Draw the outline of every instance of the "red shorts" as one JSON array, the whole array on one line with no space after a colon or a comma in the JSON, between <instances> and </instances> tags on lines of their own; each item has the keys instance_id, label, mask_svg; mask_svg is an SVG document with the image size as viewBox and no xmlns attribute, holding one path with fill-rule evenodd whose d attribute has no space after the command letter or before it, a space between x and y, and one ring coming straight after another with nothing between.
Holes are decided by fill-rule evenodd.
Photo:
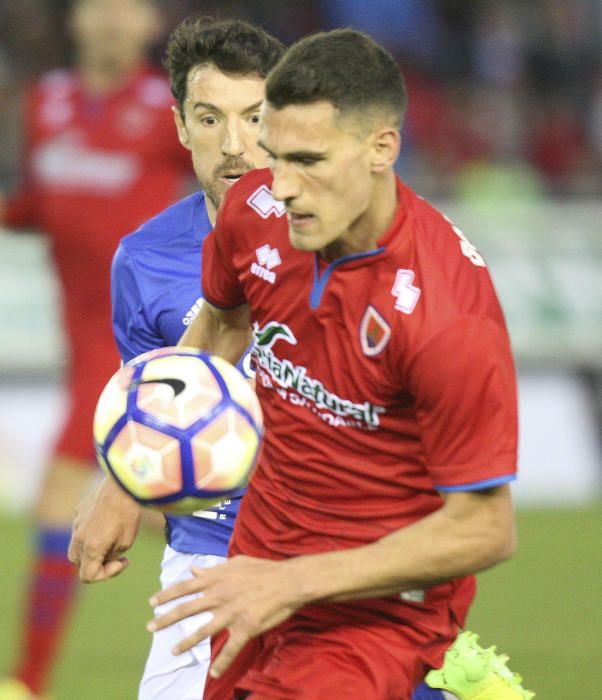
<instances>
[{"instance_id":1,"label":"red shorts","mask_svg":"<svg viewBox=\"0 0 602 700\"><path fill-rule=\"evenodd\" d=\"M225 674L218 680L208 678L204 696L205 700L228 700L245 697L249 691L276 700L409 700L415 687L420 683L428 671L442 662L443 655L455 635L444 637L418 631L406 625L377 624L357 624L339 617L328 626L302 615L298 615L248 643ZM212 657L216 656L226 640L225 632L212 640Z\"/></svg>"},{"instance_id":2,"label":"red shorts","mask_svg":"<svg viewBox=\"0 0 602 700\"><path fill-rule=\"evenodd\" d=\"M68 397L68 413L54 450L56 456L61 456L76 460L94 467L96 463L92 434L93 416L98 398L108 380L119 367L120 360L111 336L100 344L91 339L85 350L76 347L66 378Z\"/></svg>"}]
</instances>

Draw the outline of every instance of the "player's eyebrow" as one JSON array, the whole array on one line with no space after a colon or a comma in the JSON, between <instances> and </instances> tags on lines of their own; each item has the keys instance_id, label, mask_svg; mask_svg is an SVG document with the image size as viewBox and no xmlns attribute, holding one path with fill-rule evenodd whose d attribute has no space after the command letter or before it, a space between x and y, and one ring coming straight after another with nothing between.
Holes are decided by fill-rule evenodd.
<instances>
[{"instance_id":1,"label":"player's eyebrow","mask_svg":"<svg viewBox=\"0 0 602 700\"><path fill-rule=\"evenodd\" d=\"M223 114L222 110L214 104L208 102L196 101L192 107L193 111L199 108L202 108L216 113Z\"/></svg>"},{"instance_id":2,"label":"player's eyebrow","mask_svg":"<svg viewBox=\"0 0 602 700\"><path fill-rule=\"evenodd\" d=\"M220 115L224 114L223 110L219 107L210 102L196 101L192 107L193 111L201 108L215 113ZM241 114L246 115L258 111L263 101L263 99L249 106L242 110Z\"/></svg>"},{"instance_id":3,"label":"player's eyebrow","mask_svg":"<svg viewBox=\"0 0 602 700\"><path fill-rule=\"evenodd\" d=\"M263 99L262 99L246 108L242 111L242 114L249 114L258 111L261 106L263 102Z\"/></svg>"},{"instance_id":4,"label":"player's eyebrow","mask_svg":"<svg viewBox=\"0 0 602 700\"><path fill-rule=\"evenodd\" d=\"M284 160L293 162L300 161L313 161L317 162L326 159L326 154L318 151L292 151L279 156ZM267 152L270 157L277 158L278 156L274 153L260 140L258 140L258 144L263 150Z\"/></svg>"}]
</instances>

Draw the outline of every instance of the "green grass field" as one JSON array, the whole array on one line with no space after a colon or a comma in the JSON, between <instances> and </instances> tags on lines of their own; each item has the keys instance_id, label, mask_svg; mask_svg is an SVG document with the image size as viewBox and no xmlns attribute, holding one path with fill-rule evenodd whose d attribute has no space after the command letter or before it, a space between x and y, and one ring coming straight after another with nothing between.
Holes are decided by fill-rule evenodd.
<instances>
[{"instance_id":1,"label":"green grass field","mask_svg":"<svg viewBox=\"0 0 602 700\"><path fill-rule=\"evenodd\" d=\"M525 511L518 514L520 549L513 560L494 570L480 576L480 591L469 621L469 627L480 633L483 644L495 643L512 657L511 666L522 673L528 687L537 691L538 700L595 700L602 697L602 681L598 673L602 654L602 509L601 505L578 511ZM55 680L54 700L135 700L138 679L148 650L149 636L144 627L151 614L145 599L157 589L158 565L162 550L162 541L158 535L143 534L132 552L130 568L119 578L107 583L84 587ZM5 669L13 656L15 631L24 581L28 534L23 521L0 516L0 543L2 554L1 584L0 669Z\"/></svg>"}]
</instances>

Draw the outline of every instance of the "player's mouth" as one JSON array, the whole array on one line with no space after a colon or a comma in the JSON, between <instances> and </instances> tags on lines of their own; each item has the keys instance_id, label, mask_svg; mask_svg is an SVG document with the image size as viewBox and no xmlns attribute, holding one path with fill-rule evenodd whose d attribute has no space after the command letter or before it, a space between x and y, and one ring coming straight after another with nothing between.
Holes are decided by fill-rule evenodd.
<instances>
[{"instance_id":1,"label":"player's mouth","mask_svg":"<svg viewBox=\"0 0 602 700\"><path fill-rule=\"evenodd\" d=\"M238 171L236 172L230 172L222 174L219 179L228 187L229 187L235 183L244 175L246 171Z\"/></svg>"},{"instance_id":2,"label":"player's mouth","mask_svg":"<svg viewBox=\"0 0 602 700\"><path fill-rule=\"evenodd\" d=\"M287 216L290 226L296 229L301 229L306 227L312 224L315 220L315 215L290 211L287 211Z\"/></svg>"}]
</instances>

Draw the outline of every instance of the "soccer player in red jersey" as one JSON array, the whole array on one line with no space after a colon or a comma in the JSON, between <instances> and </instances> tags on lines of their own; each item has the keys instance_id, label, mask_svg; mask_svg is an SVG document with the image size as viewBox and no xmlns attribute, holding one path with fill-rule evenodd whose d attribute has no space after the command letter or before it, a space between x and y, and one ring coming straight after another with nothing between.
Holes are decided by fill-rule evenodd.
<instances>
[{"instance_id":1,"label":"soccer player in red jersey","mask_svg":"<svg viewBox=\"0 0 602 700\"><path fill-rule=\"evenodd\" d=\"M105 383L120 364L111 329L110 264L120 238L176 199L183 191L183 179L189 175L189 157L176 138L170 108L173 102L168 82L161 72L152 70L145 58L148 45L159 37L162 20L153 0L75 0L68 16L76 49L76 69L54 71L42 77L28 99L25 115L26 148L22 189L0 201L0 221L10 227L33 227L48 234L52 256L61 285L63 317L69 358L66 379L69 395L69 412L41 488L36 513L38 535L23 633L23 646L13 674L22 684L22 697L38 696L44 691L72 601L76 572L66 558L74 509L89 483L95 461L91 438L91 423L95 403ZM10 692L17 682L0 682L0 699Z\"/></svg>"},{"instance_id":2,"label":"soccer player in red jersey","mask_svg":"<svg viewBox=\"0 0 602 700\"><path fill-rule=\"evenodd\" d=\"M254 171L231 188L219 212L216 228L204 244L202 282L206 304L181 341L236 361L254 335L258 390L265 416L266 433L263 454L242 505L226 563L153 596L152 605L201 591L204 595L149 623L152 631L202 611L212 611L213 620L182 641L174 652L184 651L209 634L215 637L213 664L205 694L206 700L361 698L365 700L406 700L429 669L437 666L464 623L475 589L473 574L508 558L516 547L509 482L515 478L517 428L515 374L505 323L484 260L463 233L394 175L406 98L402 76L391 55L365 35L349 29L306 38L295 45L268 76L260 143L268 154L271 171Z\"/></svg>"}]
</instances>

